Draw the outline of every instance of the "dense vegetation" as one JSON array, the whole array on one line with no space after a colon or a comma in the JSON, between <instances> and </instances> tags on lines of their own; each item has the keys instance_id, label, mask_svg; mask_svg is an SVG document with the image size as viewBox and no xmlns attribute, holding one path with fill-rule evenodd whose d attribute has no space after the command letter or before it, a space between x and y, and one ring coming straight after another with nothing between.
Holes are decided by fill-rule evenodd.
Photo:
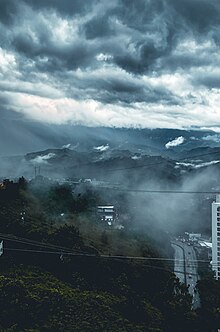
<instances>
[{"instance_id":1,"label":"dense vegetation","mask_svg":"<svg viewBox=\"0 0 220 332\"><path fill-rule=\"evenodd\" d=\"M186 287L179 283L171 271L172 267L153 261L147 262L113 259L112 255L123 255L153 257L171 253L168 245L161 249L159 243L152 240L153 230L147 234L135 229L113 230L97 222L97 218L92 208L101 201L100 195L89 191L82 194L73 195L69 186L60 186L54 183L35 183L27 184L23 178L17 183L5 182L0 192L0 231L4 240L4 253L0 258L0 302L1 306L0 323L0 331L118 331L168 331L188 331L207 332L215 331L219 318L219 283L210 278L199 282L198 289L201 295L202 307L196 312L191 309L191 298ZM86 252L92 256L71 255L73 252ZM11 234L9 241L3 234ZM32 240L32 244L28 243L26 239ZM106 253L106 258L99 256Z\"/></svg>"}]
</instances>

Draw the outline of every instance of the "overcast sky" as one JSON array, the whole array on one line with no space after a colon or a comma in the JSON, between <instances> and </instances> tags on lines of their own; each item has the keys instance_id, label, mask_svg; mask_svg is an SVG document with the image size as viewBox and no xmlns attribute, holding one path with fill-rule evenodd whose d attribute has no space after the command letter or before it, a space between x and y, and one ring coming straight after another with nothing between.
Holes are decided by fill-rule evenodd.
<instances>
[{"instance_id":1,"label":"overcast sky","mask_svg":"<svg viewBox=\"0 0 220 332\"><path fill-rule=\"evenodd\" d=\"M55 0L0 0L0 121L9 117L15 117L34 120L46 123L62 124L69 123L93 126L101 125L110 126L181 128L195 126L206 128L220 127L220 0Z\"/></svg>"}]
</instances>

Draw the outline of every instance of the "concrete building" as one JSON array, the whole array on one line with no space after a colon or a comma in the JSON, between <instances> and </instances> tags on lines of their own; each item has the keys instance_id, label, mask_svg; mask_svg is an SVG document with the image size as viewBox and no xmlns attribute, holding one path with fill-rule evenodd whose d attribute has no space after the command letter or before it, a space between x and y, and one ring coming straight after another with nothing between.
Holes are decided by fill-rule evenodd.
<instances>
[{"instance_id":1,"label":"concrete building","mask_svg":"<svg viewBox=\"0 0 220 332\"><path fill-rule=\"evenodd\" d=\"M200 240L202 236L201 233L191 233L185 232L187 240L191 241L192 242L198 242L198 240Z\"/></svg>"},{"instance_id":2,"label":"concrete building","mask_svg":"<svg viewBox=\"0 0 220 332\"><path fill-rule=\"evenodd\" d=\"M212 268L215 273L215 275L216 279L220 279L220 195L216 195L216 202L212 202Z\"/></svg>"},{"instance_id":3,"label":"concrete building","mask_svg":"<svg viewBox=\"0 0 220 332\"><path fill-rule=\"evenodd\" d=\"M115 221L115 215L116 217L115 208L114 206L98 206L97 208L97 212L100 217L101 221L107 222L110 227Z\"/></svg>"}]
</instances>

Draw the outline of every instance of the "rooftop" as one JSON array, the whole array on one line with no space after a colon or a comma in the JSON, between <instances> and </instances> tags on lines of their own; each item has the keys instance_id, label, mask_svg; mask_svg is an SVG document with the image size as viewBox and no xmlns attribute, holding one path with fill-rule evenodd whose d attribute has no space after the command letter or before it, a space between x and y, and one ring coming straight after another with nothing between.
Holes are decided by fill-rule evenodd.
<instances>
[{"instance_id":1,"label":"rooftop","mask_svg":"<svg viewBox=\"0 0 220 332\"><path fill-rule=\"evenodd\" d=\"M114 206L99 206L96 208L101 209L114 209Z\"/></svg>"}]
</instances>

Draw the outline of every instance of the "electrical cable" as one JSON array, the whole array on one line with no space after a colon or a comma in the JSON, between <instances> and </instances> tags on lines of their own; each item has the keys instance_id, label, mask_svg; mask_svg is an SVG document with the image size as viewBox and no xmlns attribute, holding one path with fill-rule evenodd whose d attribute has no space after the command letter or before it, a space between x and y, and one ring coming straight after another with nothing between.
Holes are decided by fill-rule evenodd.
<instances>
[{"instance_id":1,"label":"electrical cable","mask_svg":"<svg viewBox=\"0 0 220 332\"><path fill-rule=\"evenodd\" d=\"M77 253L72 252L68 251L70 252L62 252L62 254L68 256L81 256L94 257L98 257L116 259L138 260L158 261L169 262L173 262L178 261L180 265L184 263L184 259L178 260L174 258L153 257L133 256L114 255L110 255L102 254L98 255L81 252ZM61 252L62 251L45 251L28 249L16 248L10 248L4 247L4 250L13 251L29 252L33 253L54 254L60 254ZM208 260L190 260L189 263L198 263L196 262L205 263L210 263L210 261Z\"/></svg>"},{"instance_id":2,"label":"electrical cable","mask_svg":"<svg viewBox=\"0 0 220 332\"><path fill-rule=\"evenodd\" d=\"M29 239L21 238L17 237L15 238L10 237L10 235L5 235L1 233L0 234L0 238L3 240L8 241L15 242L23 244L30 245L38 247L43 247L53 249L55 250L56 249L58 250L59 249L64 252L67 251L79 252L83 253L84 251L76 249L72 249L65 247L55 245L51 244L41 243L43 242L36 241Z\"/></svg>"},{"instance_id":3,"label":"electrical cable","mask_svg":"<svg viewBox=\"0 0 220 332\"><path fill-rule=\"evenodd\" d=\"M195 155L188 157L179 158L178 160L172 159L168 159L155 163L151 163L140 165L136 165L128 167L108 169L105 169L106 172L110 172L127 170L132 169L146 167L159 165L165 163L172 162L176 162L176 163L180 161L187 160L190 158L198 158L215 154L219 154L220 156L220 151L216 151L218 152L213 152L201 154L199 155ZM80 167L94 165L92 166L97 166L97 163L103 162L102 159L101 161L87 162L89 163L80 164L76 164L71 166L71 168L76 167L74 168ZM167 157L159 155L157 156L147 155L145 156L152 157L158 157L167 158Z\"/></svg>"},{"instance_id":4,"label":"electrical cable","mask_svg":"<svg viewBox=\"0 0 220 332\"><path fill-rule=\"evenodd\" d=\"M114 260L120 259L119 260L125 259L126 260L143 260L147 261L152 260L158 260L158 258L137 257L129 256L116 256L102 255L86 254L82 253L82 254L77 253L75 254L70 252L68 253L62 253L64 256L76 256L74 257L83 256L97 258L102 258ZM188 271L182 271L175 269L178 268L184 267L184 265L180 265L174 266L174 271L170 271L170 270L164 267L157 266L151 265L146 265L146 264L143 266L154 269L164 270L170 273L175 273L194 276L198 276L198 274L191 271L187 272ZM9 251L14 251L32 253L51 254L60 255L61 253L61 252L47 251L41 251L24 249L14 248L4 248L4 250ZM160 258L159 257L160 261L164 260L166 261L168 260ZM208 262L210 261L200 260L203 262ZM173 268L173 265L169 267ZM203 268L204 271L207 268Z\"/></svg>"},{"instance_id":5,"label":"electrical cable","mask_svg":"<svg viewBox=\"0 0 220 332\"><path fill-rule=\"evenodd\" d=\"M156 193L163 194L215 194L215 195L220 193L220 191L189 191L171 190L154 190L136 189L124 188L122 189L118 187L98 187L101 189L105 189L123 192L127 192L144 193L153 193L158 194Z\"/></svg>"}]
</instances>

